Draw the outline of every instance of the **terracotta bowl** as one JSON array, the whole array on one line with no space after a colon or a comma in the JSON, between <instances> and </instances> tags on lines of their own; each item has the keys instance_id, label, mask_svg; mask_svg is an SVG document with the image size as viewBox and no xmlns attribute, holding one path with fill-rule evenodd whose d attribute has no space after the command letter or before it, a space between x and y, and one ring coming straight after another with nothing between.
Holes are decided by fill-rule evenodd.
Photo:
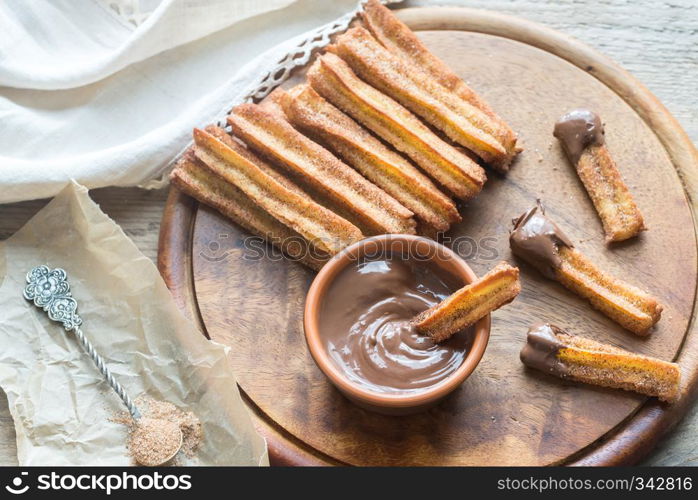
<instances>
[{"instance_id":1,"label":"terracotta bowl","mask_svg":"<svg viewBox=\"0 0 698 500\"><path fill-rule=\"evenodd\" d=\"M409 252L413 255L419 255L420 260L426 260L451 274L464 284L475 280L476 276L466 262L450 249L430 239L412 235L392 234L367 238L348 247L330 260L321 270L312 283L306 298L304 317L304 325L306 340L313 358L318 366L329 379L347 398L363 408L381 413L397 415L414 413L425 410L436 404L461 385L466 378L472 373L484 354L489 338L491 324L489 315L478 321L473 328L473 338L470 344L470 350L460 366L449 376L437 384L422 391L403 394L388 394L371 391L361 387L349 380L332 361L322 341L319 325L319 314L326 294L334 280L345 267L364 257Z\"/></svg>"}]
</instances>

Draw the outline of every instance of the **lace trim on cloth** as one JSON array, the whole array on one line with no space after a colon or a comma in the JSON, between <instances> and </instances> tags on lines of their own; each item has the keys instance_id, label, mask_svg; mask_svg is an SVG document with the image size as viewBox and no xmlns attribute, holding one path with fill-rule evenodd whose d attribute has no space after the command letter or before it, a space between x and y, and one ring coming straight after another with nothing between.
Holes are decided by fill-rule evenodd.
<instances>
[{"instance_id":1,"label":"lace trim on cloth","mask_svg":"<svg viewBox=\"0 0 698 500\"><path fill-rule=\"evenodd\" d=\"M319 28L311 33L277 62L275 66L259 78L242 100L227 106L222 110L216 123L220 127L230 132L231 128L226 121L226 117L235 106L244 102L252 102L261 100L287 79L295 68L306 65L316 51L328 45L332 36L346 30L355 17L362 11L365 0L360 0L357 8L334 21ZM193 143L189 142L173 159L156 178L150 180L138 186L145 189L160 189L169 183L169 173L182 155ZM398 3L403 0L380 0L384 4ZM116 3L130 3L126 1Z\"/></svg>"}]
</instances>

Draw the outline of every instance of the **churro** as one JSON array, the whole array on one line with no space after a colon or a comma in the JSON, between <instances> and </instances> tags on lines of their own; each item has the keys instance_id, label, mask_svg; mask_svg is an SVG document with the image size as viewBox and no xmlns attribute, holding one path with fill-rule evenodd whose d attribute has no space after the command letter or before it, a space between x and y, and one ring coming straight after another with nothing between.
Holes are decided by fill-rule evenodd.
<instances>
[{"instance_id":1,"label":"churro","mask_svg":"<svg viewBox=\"0 0 698 500\"><path fill-rule=\"evenodd\" d=\"M627 329L639 335L646 335L651 327L659 321L663 307L655 299L645 292L605 273L599 269L586 257L575 249L570 239L547 217L540 203L513 221L514 227L510 236L510 245L513 253L535 267L546 277L557 281L573 292L589 301L591 305Z\"/></svg>"},{"instance_id":2,"label":"churro","mask_svg":"<svg viewBox=\"0 0 698 500\"><path fill-rule=\"evenodd\" d=\"M587 109L577 109L563 116L555 125L554 134L560 141L570 161L574 166L602 222L607 241L622 241L637 235L640 231L645 230L644 220L605 143L604 130L600 117Z\"/></svg>"},{"instance_id":3,"label":"churro","mask_svg":"<svg viewBox=\"0 0 698 500\"><path fill-rule=\"evenodd\" d=\"M418 332L430 336L434 342L441 342L474 323L491 312L512 301L520 292L519 269L511 266L505 262L501 262L485 275L455 292L440 303L421 313L413 319Z\"/></svg>"},{"instance_id":4,"label":"churro","mask_svg":"<svg viewBox=\"0 0 698 500\"><path fill-rule=\"evenodd\" d=\"M526 344L520 353L521 361L527 366L558 377L600 386L627 390L650 396L655 396L664 401L671 402L677 398L679 392L680 370L677 364L629 352L625 350L582 337L571 335L550 323L533 326L528 332Z\"/></svg>"},{"instance_id":5,"label":"churro","mask_svg":"<svg viewBox=\"0 0 698 500\"><path fill-rule=\"evenodd\" d=\"M483 112L441 85L428 74L415 70L413 66L387 50L363 27L355 27L338 37L335 43L328 47L328 51L335 53L345 60L355 73L368 83L389 96L445 134L456 143L470 150L489 164L508 166L512 159L508 154L505 147L493 135L498 129L498 125Z\"/></svg>"},{"instance_id":6,"label":"churro","mask_svg":"<svg viewBox=\"0 0 698 500\"><path fill-rule=\"evenodd\" d=\"M212 172L194 156L193 151L189 151L180 160L169 176L172 184L186 194L213 208L254 235L266 239L289 256L292 260L296 260L315 270L319 270L332 255L315 248L303 237L280 222L256 204L246 195L234 185L227 182Z\"/></svg>"},{"instance_id":7,"label":"churro","mask_svg":"<svg viewBox=\"0 0 698 500\"><path fill-rule=\"evenodd\" d=\"M235 151L239 155L251 162L264 172L272 177L286 188L299 194L307 198L309 196L297 184L293 182L270 164L262 159L229 134L221 127L210 125L203 130L208 133Z\"/></svg>"},{"instance_id":8,"label":"churro","mask_svg":"<svg viewBox=\"0 0 698 500\"><path fill-rule=\"evenodd\" d=\"M313 201L310 197L289 189L254 163L227 144L205 131L194 128L194 139L196 144L194 155L214 173L243 192L254 202L278 220L304 237L320 250L330 254L335 254L350 244L361 239L363 235L354 225Z\"/></svg>"},{"instance_id":9,"label":"churro","mask_svg":"<svg viewBox=\"0 0 698 500\"><path fill-rule=\"evenodd\" d=\"M472 89L441 60L429 51L417 36L386 7L376 0L369 0L365 5L361 15L362 23L385 48L395 55L401 57L412 70L420 70L428 74L444 87L483 112L496 124L496 129L491 132L502 144L512 159L519 150L516 145L517 136L501 117L496 114L483 98ZM504 171L508 170L509 165L497 165L498 169Z\"/></svg>"},{"instance_id":10,"label":"churro","mask_svg":"<svg viewBox=\"0 0 698 500\"><path fill-rule=\"evenodd\" d=\"M434 180L457 198L468 199L478 195L487 179L484 170L471 159L441 139L408 110L392 99L359 79L344 61L334 54L324 54L312 65L307 75L309 83L319 94L409 157Z\"/></svg>"},{"instance_id":11,"label":"churro","mask_svg":"<svg viewBox=\"0 0 698 500\"><path fill-rule=\"evenodd\" d=\"M308 187L321 195L343 210L342 215L347 217L367 234L396 233L414 234L416 224L412 212L382 190L367 180L324 148L303 135L277 113L253 104L243 104L234 108L228 119L233 128L235 134L249 146L283 167Z\"/></svg>"},{"instance_id":12,"label":"churro","mask_svg":"<svg viewBox=\"0 0 698 500\"><path fill-rule=\"evenodd\" d=\"M323 98L306 83L292 88L281 101L287 116L292 124L313 138L327 145L341 158L413 212L418 222L433 228L438 232L448 231L451 223L462 220L454 203L445 195L424 175L406 159L387 147L352 119Z\"/></svg>"}]
</instances>

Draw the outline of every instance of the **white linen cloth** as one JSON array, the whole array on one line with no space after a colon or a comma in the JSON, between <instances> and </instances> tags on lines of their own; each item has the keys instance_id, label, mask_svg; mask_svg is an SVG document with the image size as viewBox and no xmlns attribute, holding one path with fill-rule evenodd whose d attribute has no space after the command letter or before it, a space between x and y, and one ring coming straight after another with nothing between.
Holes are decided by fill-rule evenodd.
<instances>
[{"instance_id":1,"label":"white linen cloth","mask_svg":"<svg viewBox=\"0 0 698 500\"><path fill-rule=\"evenodd\" d=\"M357 0L84 0L10 0L0 3L0 203L4 203L53 196L72 178L89 187L142 185L159 176L175 156L189 143L192 128L216 121L270 68L308 31L333 20L356 7Z\"/></svg>"}]
</instances>

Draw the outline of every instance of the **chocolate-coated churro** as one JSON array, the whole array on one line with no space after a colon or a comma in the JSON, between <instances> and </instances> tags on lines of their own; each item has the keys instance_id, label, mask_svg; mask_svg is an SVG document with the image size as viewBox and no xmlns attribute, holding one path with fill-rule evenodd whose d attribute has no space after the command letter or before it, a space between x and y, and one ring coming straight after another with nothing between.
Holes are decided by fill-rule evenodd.
<instances>
[{"instance_id":1,"label":"chocolate-coated churro","mask_svg":"<svg viewBox=\"0 0 698 500\"><path fill-rule=\"evenodd\" d=\"M636 235L645 228L644 220L605 143L604 130L600 117L587 109L577 109L563 116L555 125L554 134L560 141L570 161L574 166L602 222L607 241L623 241Z\"/></svg>"},{"instance_id":2,"label":"chocolate-coated churro","mask_svg":"<svg viewBox=\"0 0 698 500\"><path fill-rule=\"evenodd\" d=\"M662 307L655 299L645 292L605 273L599 269L586 257L574 248L571 241L556 224L546 217L540 205L531 209L513 221L514 226L510 236L510 245L513 253L535 267L544 275L559 282L575 293L588 300L591 305L627 329L639 335L646 335L651 327L660 320Z\"/></svg>"},{"instance_id":3,"label":"chocolate-coated churro","mask_svg":"<svg viewBox=\"0 0 698 500\"><path fill-rule=\"evenodd\" d=\"M526 344L520 354L522 362L527 366L558 377L600 386L628 390L651 396L655 396L664 401L671 402L675 400L679 393L680 370L677 364L629 352L622 349L579 336L570 335L558 327L550 324L541 324L533 327L528 332Z\"/></svg>"}]
</instances>

